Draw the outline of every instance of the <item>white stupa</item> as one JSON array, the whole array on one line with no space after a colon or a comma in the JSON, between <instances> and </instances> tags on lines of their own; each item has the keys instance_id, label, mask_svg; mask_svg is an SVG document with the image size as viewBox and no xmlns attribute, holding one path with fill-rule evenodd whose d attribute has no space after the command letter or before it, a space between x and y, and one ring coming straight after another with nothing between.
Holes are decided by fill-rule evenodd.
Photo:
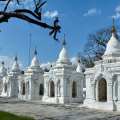
<instances>
[{"instance_id":1,"label":"white stupa","mask_svg":"<svg viewBox=\"0 0 120 120\"><path fill-rule=\"evenodd\" d=\"M63 44L62 42L63 47L61 51L60 52L57 62L58 63L64 63L65 64L70 63L70 62L67 51L66 46L66 42L64 37Z\"/></svg>"},{"instance_id":2,"label":"white stupa","mask_svg":"<svg viewBox=\"0 0 120 120\"><path fill-rule=\"evenodd\" d=\"M33 57L30 65L26 71L29 75L29 72L33 74L35 74L32 72L39 72L43 73L43 71L41 67L40 68L40 64L37 53L37 50L35 48L34 52L34 56Z\"/></svg>"},{"instance_id":3,"label":"white stupa","mask_svg":"<svg viewBox=\"0 0 120 120\"><path fill-rule=\"evenodd\" d=\"M83 67L80 61L80 58L78 58L78 66L77 64L76 72L82 73L83 71Z\"/></svg>"},{"instance_id":4,"label":"white stupa","mask_svg":"<svg viewBox=\"0 0 120 120\"><path fill-rule=\"evenodd\" d=\"M29 100L36 99L40 100L42 98L44 91L44 80L43 75L44 73L41 67L40 66L39 60L38 58L37 51L35 48L34 53L34 55L31 62L30 66L25 70L24 74L19 77L19 91L22 91L18 93L18 98L22 100Z\"/></svg>"},{"instance_id":5,"label":"white stupa","mask_svg":"<svg viewBox=\"0 0 120 120\"><path fill-rule=\"evenodd\" d=\"M110 39L107 44L106 50L103 56L103 59L95 62L95 63L94 67L86 69L85 73L86 83L86 97L84 103L85 106L92 108L104 110L109 110L113 111L118 110L120 111L120 83L119 85L120 79L120 42L117 36L117 33L114 25L114 21L113 20L112 30L112 34Z\"/></svg>"},{"instance_id":6,"label":"white stupa","mask_svg":"<svg viewBox=\"0 0 120 120\"><path fill-rule=\"evenodd\" d=\"M19 67L17 55L14 60L14 62L12 66L12 72L15 72L20 71L20 67Z\"/></svg>"},{"instance_id":7,"label":"white stupa","mask_svg":"<svg viewBox=\"0 0 120 120\"><path fill-rule=\"evenodd\" d=\"M107 44L106 51L105 50L104 56L107 56L112 55L110 56L115 55L120 55L120 41L117 39L116 30L113 22L112 31L112 35L110 39Z\"/></svg>"},{"instance_id":8,"label":"white stupa","mask_svg":"<svg viewBox=\"0 0 120 120\"><path fill-rule=\"evenodd\" d=\"M45 93L42 100L44 101L42 102L55 103L59 103L61 104L68 103L83 102L83 86L84 74L82 73L80 73L80 68L81 67L77 68L77 72L76 70L70 61L67 51L66 46L65 37L62 44L62 50L61 50L59 55L57 61L56 61L54 66L52 66L49 72L45 72L44 75L44 85Z\"/></svg>"},{"instance_id":9,"label":"white stupa","mask_svg":"<svg viewBox=\"0 0 120 120\"><path fill-rule=\"evenodd\" d=\"M34 55L34 56L31 62L31 67L40 67L39 58L38 60L37 51L35 48Z\"/></svg>"}]
</instances>

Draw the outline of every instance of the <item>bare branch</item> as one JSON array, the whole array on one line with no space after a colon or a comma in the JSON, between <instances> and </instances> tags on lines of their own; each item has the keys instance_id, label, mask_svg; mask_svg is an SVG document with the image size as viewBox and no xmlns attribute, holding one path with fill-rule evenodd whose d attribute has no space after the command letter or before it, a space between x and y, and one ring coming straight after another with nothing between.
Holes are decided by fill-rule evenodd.
<instances>
[{"instance_id":1,"label":"bare branch","mask_svg":"<svg viewBox=\"0 0 120 120\"><path fill-rule=\"evenodd\" d=\"M9 20L11 18L16 18L24 20L28 22L33 23L40 26L44 28L53 29L54 29L54 27L42 22L37 21L23 14L22 14L15 12L4 12L0 11L0 15L2 15L1 19L0 17L0 22L4 22L3 19L6 19L5 22Z\"/></svg>"},{"instance_id":2,"label":"bare branch","mask_svg":"<svg viewBox=\"0 0 120 120\"><path fill-rule=\"evenodd\" d=\"M47 1L41 2L41 0L37 0L39 1L34 0L35 8L35 10L34 11L37 16L40 16L40 20L41 18L41 11L44 4L46 4Z\"/></svg>"},{"instance_id":3,"label":"bare branch","mask_svg":"<svg viewBox=\"0 0 120 120\"><path fill-rule=\"evenodd\" d=\"M57 33L60 32L61 27L60 27L58 18L57 18L53 21L53 25L50 25L46 23L41 20L41 14L42 16L41 10L43 6L46 2L47 1L41 2L41 0L32 0L35 2L32 4L35 4L35 9L33 10L28 9L24 9L18 8L20 9L15 9L12 11L7 11L8 5L9 7L10 2L16 1L19 6L20 0L0 0L1 3L1 1L6 2L6 7L5 5L4 11L0 11L0 23L7 22L10 20L8 19L15 18L20 19L27 22L37 25L43 28L48 29L50 30L49 35L50 35L55 39L53 40L57 40L58 42Z\"/></svg>"},{"instance_id":4,"label":"bare branch","mask_svg":"<svg viewBox=\"0 0 120 120\"><path fill-rule=\"evenodd\" d=\"M4 9L4 13L6 11L8 6L11 1L12 0L8 0L8 3L7 1L6 5Z\"/></svg>"},{"instance_id":5,"label":"bare branch","mask_svg":"<svg viewBox=\"0 0 120 120\"><path fill-rule=\"evenodd\" d=\"M14 0L0 0L1 1L6 2L5 8L4 9L4 13L6 11L11 1L12 2ZM16 0L18 5L19 5L20 1L19 3L19 0Z\"/></svg>"},{"instance_id":6,"label":"bare branch","mask_svg":"<svg viewBox=\"0 0 120 120\"><path fill-rule=\"evenodd\" d=\"M14 11L17 13L24 13L22 14L26 13L30 14L34 17L39 20L41 20L41 16L36 15L35 13L27 9L18 9Z\"/></svg>"}]
</instances>

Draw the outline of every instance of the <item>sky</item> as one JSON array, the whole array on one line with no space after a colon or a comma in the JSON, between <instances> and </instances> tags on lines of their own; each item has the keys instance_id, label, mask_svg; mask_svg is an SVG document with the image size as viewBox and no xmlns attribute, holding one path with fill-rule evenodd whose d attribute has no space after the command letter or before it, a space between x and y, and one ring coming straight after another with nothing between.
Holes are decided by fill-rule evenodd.
<instances>
[{"instance_id":1,"label":"sky","mask_svg":"<svg viewBox=\"0 0 120 120\"><path fill-rule=\"evenodd\" d=\"M43 8L43 20L51 25L53 20L56 16L59 16L60 22L61 28L62 26L61 32L59 35L59 39L62 40L65 33L66 37L68 53L70 58L74 58L77 54L79 52L83 53L85 43L86 43L88 35L91 33L93 33L98 30L108 26L112 25L112 16L116 17L115 18L115 23L119 25L120 23L120 0L48 0L46 5ZM32 37L31 38L31 57L32 59L34 49L36 46L38 53L39 59L41 64L56 61L59 53L62 47L61 44L53 40L53 38L48 34L49 32L48 30L21 20L14 19L10 19L8 23L4 23L0 24L0 30L2 30L2 32L0 32L0 57L1 55L0 60L1 60L5 57L9 62L9 57L11 61L15 55L18 55L18 57L23 66L27 66L29 63L29 38L30 40L29 34L31 33Z\"/></svg>"}]
</instances>

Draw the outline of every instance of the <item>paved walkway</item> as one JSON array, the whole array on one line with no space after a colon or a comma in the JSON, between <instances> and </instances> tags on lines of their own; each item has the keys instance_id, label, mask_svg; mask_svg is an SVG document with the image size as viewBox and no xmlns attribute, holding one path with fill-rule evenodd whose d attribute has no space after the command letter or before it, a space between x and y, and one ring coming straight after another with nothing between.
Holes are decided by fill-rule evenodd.
<instances>
[{"instance_id":1,"label":"paved walkway","mask_svg":"<svg viewBox=\"0 0 120 120\"><path fill-rule=\"evenodd\" d=\"M43 103L38 101L25 102L16 100L14 99L10 99L0 98L0 110L4 111L8 111L16 114L23 115L31 116L38 120L120 120L120 113L114 112L108 112L100 111L89 109L82 107L78 107L79 104L65 105L46 104Z\"/></svg>"}]
</instances>

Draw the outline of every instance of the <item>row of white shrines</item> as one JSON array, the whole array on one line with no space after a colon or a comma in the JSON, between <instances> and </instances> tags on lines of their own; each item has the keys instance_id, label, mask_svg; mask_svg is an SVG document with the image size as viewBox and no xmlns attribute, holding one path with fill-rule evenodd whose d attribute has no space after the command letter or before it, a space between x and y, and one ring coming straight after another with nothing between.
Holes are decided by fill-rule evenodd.
<instances>
[{"instance_id":1,"label":"row of white shrines","mask_svg":"<svg viewBox=\"0 0 120 120\"><path fill-rule=\"evenodd\" d=\"M86 68L85 72L83 72L82 63L81 65L80 60L78 60L78 64L76 69L75 70L67 54L67 51L65 45L64 45L54 66L52 66L48 72L44 72L40 66L39 61L37 57L37 51L35 50L34 56L32 60L31 65L23 72L20 70L18 62L17 57L15 58L14 63L10 72L7 72L6 67L5 69L4 64L3 62L0 70L1 94L2 97L16 97L20 100L38 100L49 103L62 104L79 103L83 103L83 106L86 106L92 108L108 110L120 110L120 42L117 38L117 36L115 26L112 26L112 34L110 39L107 44L106 50L102 58L104 59L95 62L95 66L92 68ZM83 84L86 83L86 95L84 99L84 97Z\"/></svg>"}]
</instances>

